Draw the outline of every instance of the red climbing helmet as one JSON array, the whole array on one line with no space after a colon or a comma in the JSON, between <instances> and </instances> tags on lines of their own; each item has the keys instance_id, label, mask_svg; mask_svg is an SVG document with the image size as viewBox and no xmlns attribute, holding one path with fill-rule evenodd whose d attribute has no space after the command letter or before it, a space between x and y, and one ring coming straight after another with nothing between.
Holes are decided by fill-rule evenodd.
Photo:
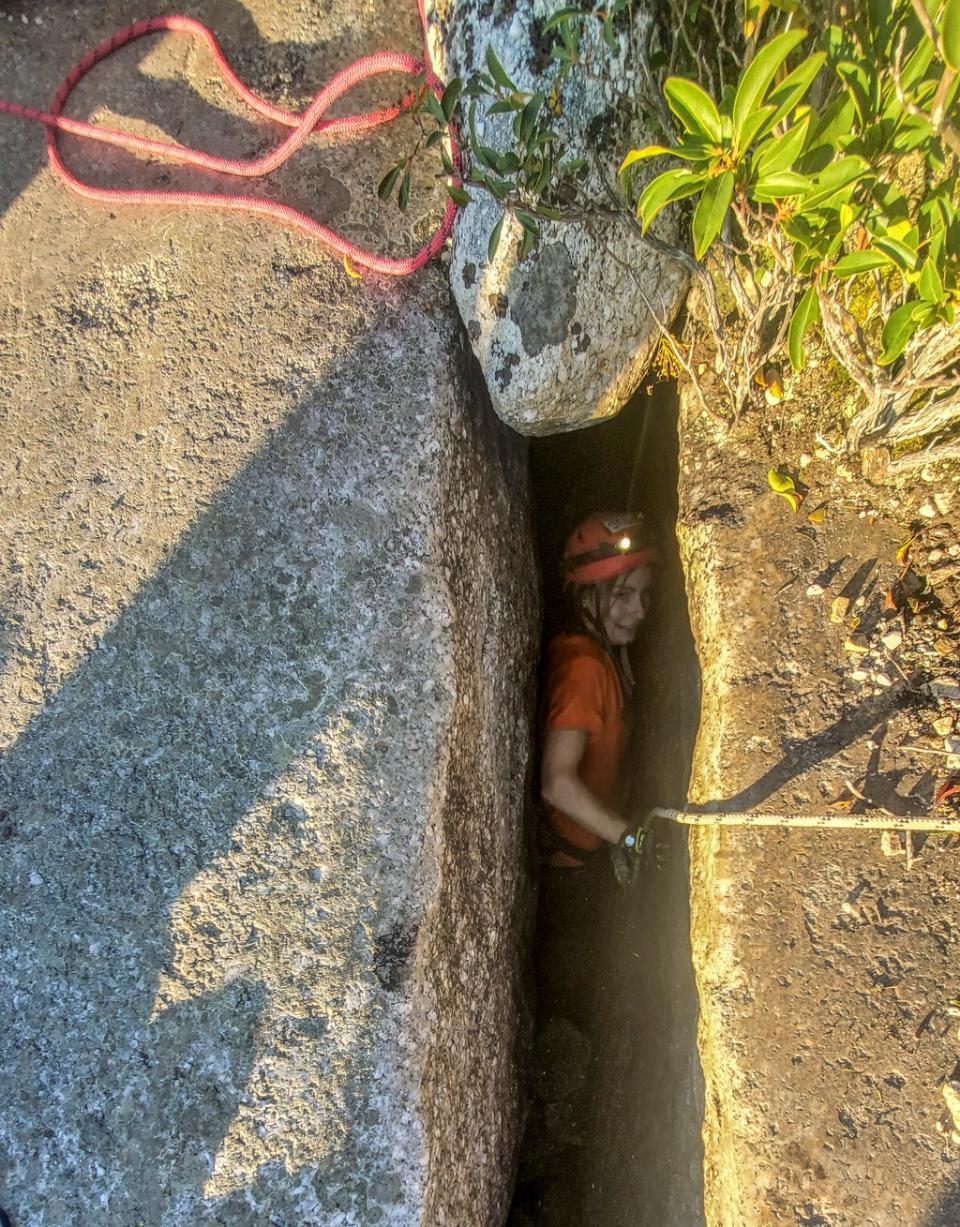
<instances>
[{"instance_id":1,"label":"red climbing helmet","mask_svg":"<svg viewBox=\"0 0 960 1227\"><path fill-rule=\"evenodd\" d=\"M590 585L633 570L639 566L659 562L659 555L644 517L640 513L626 512L605 512L592 515L576 527L568 539L564 549L562 563L565 582Z\"/></svg>"}]
</instances>

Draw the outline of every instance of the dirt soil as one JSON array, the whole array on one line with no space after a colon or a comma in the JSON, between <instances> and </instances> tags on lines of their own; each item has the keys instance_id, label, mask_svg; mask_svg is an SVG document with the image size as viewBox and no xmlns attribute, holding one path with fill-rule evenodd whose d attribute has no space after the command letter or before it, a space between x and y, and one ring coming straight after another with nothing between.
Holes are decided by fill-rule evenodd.
<instances>
[{"instance_id":1,"label":"dirt soil","mask_svg":"<svg viewBox=\"0 0 960 1227\"><path fill-rule=\"evenodd\" d=\"M954 1080L960 1077L960 974L958 970L960 851L956 835L898 835L895 815L958 814L950 788L960 766L960 497L957 468L930 468L905 481L889 478L877 452L853 457L842 454L842 420L826 363L808 372L778 407L761 407L724 432L687 395L682 406L679 535L704 686L690 800L736 810L891 813L890 832L707 829L691 835L693 956L701 1000L700 1049L706 1083L706 1222L713 1227L795 1224L807 1227L951 1227L960 1221L960 1124ZM805 496L797 512L768 484L768 469L782 466Z\"/></svg>"}]
</instances>

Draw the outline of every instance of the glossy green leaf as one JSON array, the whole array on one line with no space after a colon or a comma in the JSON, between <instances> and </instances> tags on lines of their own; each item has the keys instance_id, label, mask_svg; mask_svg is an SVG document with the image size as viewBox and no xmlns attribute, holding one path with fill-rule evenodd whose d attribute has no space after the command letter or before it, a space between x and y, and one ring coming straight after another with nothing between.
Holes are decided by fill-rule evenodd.
<instances>
[{"instance_id":1,"label":"glossy green leaf","mask_svg":"<svg viewBox=\"0 0 960 1227\"><path fill-rule=\"evenodd\" d=\"M448 184L446 190L451 199L460 207L464 207L470 203L471 199L469 195L463 188L453 185Z\"/></svg>"},{"instance_id":2,"label":"glossy green leaf","mask_svg":"<svg viewBox=\"0 0 960 1227\"><path fill-rule=\"evenodd\" d=\"M845 189L849 189L870 171L869 164L860 156L852 155L837 159L826 166L817 177L815 189L803 199L802 208L804 212L810 212L832 201L838 206L840 202L837 198Z\"/></svg>"},{"instance_id":3,"label":"glossy green leaf","mask_svg":"<svg viewBox=\"0 0 960 1227\"><path fill-rule=\"evenodd\" d=\"M541 92L536 92L526 105L521 115L519 139L524 143L528 142L534 131L540 111L545 101L545 95Z\"/></svg>"},{"instance_id":4,"label":"glossy green leaf","mask_svg":"<svg viewBox=\"0 0 960 1227\"><path fill-rule=\"evenodd\" d=\"M853 102L858 118L861 124L872 118L870 87L866 67L862 64L845 61L835 65L836 71L846 85L850 97Z\"/></svg>"},{"instance_id":5,"label":"glossy green leaf","mask_svg":"<svg viewBox=\"0 0 960 1227\"><path fill-rule=\"evenodd\" d=\"M928 257L924 262L917 287L922 298L927 302L934 305L942 303L946 297L942 280L934 260Z\"/></svg>"},{"instance_id":6,"label":"glossy green leaf","mask_svg":"<svg viewBox=\"0 0 960 1227\"><path fill-rule=\"evenodd\" d=\"M541 32L545 34L558 26L564 21L573 18L578 18L583 16L582 10L577 7L571 7L567 6L560 9L545 20L541 28Z\"/></svg>"},{"instance_id":7,"label":"glossy green leaf","mask_svg":"<svg viewBox=\"0 0 960 1227\"><path fill-rule=\"evenodd\" d=\"M783 121L800 103L816 78L826 58L825 52L816 52L808 57L771 90L768 100L775 110L767 125L767 131L771 130Z\"/></svg>"},{"instance_id":8,"label":"glossy green leaf","mask_svg":"<svg viewBox=\"0 0 960 1227\"><path fill-rule=\"evenodd\" d=\"M397 180L404 164L400 162L391 167L378 185L377 192L379 198L384 201L388 200L392 193Z\"/></svg>"},{"instance_id":9,"label":"glossy green leaf","mask_svg":"<svg viewBox=\"0 0 960 1227\"><path fill-rule=\"evenodd\" d=\"M489 107L486 113L490 116L494 115L512 113L521 113L524 105L523 99L516 95L509 98L496 101Z\"/></svg>"},{"instance_id":10,"label":"glossy green leaf","mask_svg":"<svg viewBox=\"0 0 960 1227\"><path fill-rule=\"evenodd\" d=\"M911 151L919 147L933 136L934 130L931 124L921 116L908 116L898 127L891 141L891 151L898 154L903 154Z\"/></svg>"},{"instance_id":11,"label":"glossy green leaf","mask_svg":"<svg viewBox=\"0 0 960 1227\"><path fill-rule=\"evenodd\" d=\"M806 38L806 30L790 30L776 36L759 50L742 75L738 85L732 111L734 138L738 144L746 120L761 104L776 73L791 51Z\"/></svg>"},{"instance_id":12,"label":"glossy green leaf","mask_svg":"<svg viewBox=\"0 0 960 1227\"><path fill-rule=\"evenodd\" d=\"M792 366L798 371L803 369L804 363L803 340L809 326L820 318L819 300L816 285L812 283L801 297L792 315L788 335L788 346Z\"/></svg>"},{"instance_id":13,"label":"glossy green leaf","mask_svg":"<svg viewBox=\"0 0 960 1227\"><path fill-rule=\"evenodd\" d=\"M900 85L907 93L917 82L921 80L932 62L935 50L932 42L925 36L921 36L915 49L907 58L900 75Z\"/></svg>"},{"instance_id":14,"label":"glossy green leaf","mask_svg":"<svg viewBox=\"0 0 960 1227\"><path fill-rule=\"evenodd\" d=\"M694 194L702 189L707 181L706 175L681 167L657 176L645 189L637 202L636 213L642 223L645 232L658 213L668 204Z\"/></svg>"},{"instance_id":15,"label":"glossy green leaf","mask_svg":"<svg viewBox=\"0 0 960 1227\"><path fill-rule=\"evenodd\" d=\"M895 309L886 322L882 336L882 352L878 360L881 365L888 365L897 359L918 329L918 316L923 312L923 305L913 301Z\"/></svg>"},{"instance_id":16,"label":"glossy green leaf","mask_svg":"<svg viewBox=\"0 0 960 1227\"><path fill-rule=\"evenodd\" d=\"M792 168L802 152L809 130L809 117L790 127L782 136L769 139L757 149L753 159L753 169L755 174L760 177L781 172Z\"/></svg>"},{"instance_id":17,"label":"glossy green leaf","mask_svg":"<svg viewBox=\"0 0 960 1227\"><path fill-rule=\"evenodd\" d=\"M488 243L487 255L489 263L494 260L500 241L503 226L505 218L505 214L501 214L491 233Z\"/></svg>"},{"instance_id":18,"label":"glossy green leaf","mask_svg":"<svg viewBox=\"0 0 960 1227\"><path fill-rule=\"evenodd\" d=\"M960 72L960 0L947 0L942 20L941 43L944 60L955 72Z\"/></svg>"},{"instance_id":19,"label":"glossy green leaf","mask_svg":"<svg viewBox=\"0 0 960 1227\"><path fill-rule=\"evenodd\" d=\"M737 151L742 154L749 149L761 131L768 128L768 123L774 111L773 106L764 106L759 108L746 119L736 145Z\"/></svg>"},{"instance_id":20,"label":"glossy green leaf","mask_svg":"<svg viewBox=\"0 0 960 1227\"><path fill-rule=\"evenodd\" d=\"M875 248L889 257L902 271L913 272L919 268L919 258L916 251L904 242L886 235L874 237L873 244Z\"/></svg>"},{"instance_id":21,"label":"glossy green leaf","mask_svg":"<svg viewBox=\"0 0 960 1227\"><path fill-rule=\"evenodd\" d=\"M695 258L700 261L721 230L733 193L736 178L732 171L728 171L708 181L695 210L692 226Z\"/></svg>"},{"instance_id":22,"label":"glossy green leaf","mask_svg":"<svg viewBox=\"0 0 960 1227\"><path fill-rule=\"evenodd\" d=\"M446 123L446 117L443 111L440 100L436 96L430 88L423 96L423 104L426 110L441 124Z\"/></svg>"},{"instance_id":23,"label":"glossy green leaf","mask_svg":"<svg viewBox=\"0 0 960 1227\"><path fill-rule=\"evenodd\" d=\"M845 93L838 96L820 113L813 120L807 149L815 149L820 146L828 147L828 157L834 157L840 138L851 131L854 119L854 106L848 95Z\"/></svg>"},{"instance_id":24,"label":"glossy green leaf","mask_svg":"<svg viewBox=\"0 0 960 1227\"><path fill-rule=\"evenodd\" d=\"M673 153L673 149L660 145L649 145L643 147L630 150L621 163L618 169L618 175L622 174L636 163L650 157Z\"/></svg>"},{"instance_id":25,"label":"glossy green leaf","mask_svg":"<svg viewBox=\"0 0 960 1227\"><path fill-rule=\"evenodd\" d=\"M452 118L463 89L462 79L454 77L444 88L440 105L447 122Z\"/></svg>"},{"instance_id":26,"label":"glossy green leaf","mask_svg":"<svg viewBox=\"0 0 960 1227\"><path fill-rule=\"evenodd\" d=\"M669 77L664 86L664 93L670 108L688 132L706 137L719 144L722 138L722 131L720 115L714 102L699 85L686 79L678 77Z\"/></svg>"},{"instance_id":27,"label":"glossy green leaf","mask_svg":"<svg viewBox=\"0 0 960 1227\"><path fill-rule=\"evenodd\" d=\"M832 270L834 276L842 279L862 273L889 266L889 258L880 252L868 250L854 252L844 256L835 264Z\"/></svg>"},{"instance_id":28,"label":"glossy green leaf","mask_svg":"<svg viewBox=\"0 0 960 1227\"><path fill-rule=\"evenodd\" d=\"M410 189L410 172L408 169L404 174L401 180L398 192L398 198L397 202L400 210L405 211L408 205Z\"/></svg>"},{"instance_id":29,"label":"glossy green leaf","mask_svg":"<svg viewBox=\"0 0 960 1227\"><path fill-rule=\"evenodd\" d=\"M776 174L766 175L756 181L751 187L751 194L755 199L767 202L788 197L805 195L812 187L812 182L808 177L789 171L783 171Z\"/></svg>"},{"instance_id":30,"label":"glossy green leaf","mask_svg":"<svg viewBox=\"0 0 960 1227\"><path fill-rule=\"evenodd\" d=\"M486 48L486 62L487 68L495 83L503 88L516 92L518 87L513 83L500 62L492 46L488 44Z\"/></svg>"}]
</instances>

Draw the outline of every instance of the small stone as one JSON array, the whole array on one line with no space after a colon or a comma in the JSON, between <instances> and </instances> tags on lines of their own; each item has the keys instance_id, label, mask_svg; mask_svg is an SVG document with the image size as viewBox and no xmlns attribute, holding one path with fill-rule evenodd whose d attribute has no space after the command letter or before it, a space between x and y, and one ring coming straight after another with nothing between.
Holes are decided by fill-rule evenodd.
<instances>
[{"instance_id":1,"label":"small stone","mask_svg":"<svg viewBox=\"0 0 960 1227\"><path fill-rule=\"evenodd\" d=\"M848 613L850 605L850 601L848 597L838 596L833 601L831 605L830 618L831 622L837 624L841 624L845 619Z\"/></svg>"},{"instance_id":2,"label":"small stone","mask_svg":"<svg viewBox=\"0 0 960 1227\"><path fill-rule=\"evenodd\" d=\"M812 462L813 458L810 453L805 452L800 455L798 464L800 468L805 468Z\"/></svg>"},{"instance_id":3,"label":"small stone","mask_svg":"<svg viewBox=\"0 0 960 1227\"><path fill-rule=\"evenodd\" d=\"M891 630L883 635L881 641L889 651L893 651L900 647L902 640L902 633L898 630Z\"/></svg>"},{"instance_id":4,"label":"small stone","mask_svg":"<svg viewBox=\"0 0 960 1227\"><path fill-rule=\"evenodd\" d=\"M944 738L944 748L950 755L960 754L960 737L954 736L948 736Z\"/></svg>"},{"instance_id":5,"label":"small stone","mask_svg":"<svg viewBox=\"0 0 960 1227\"><path fill-rule=\"evenodd\" d=\"M945 630L949 629L949 621L945 618L939 618L935 624L938 629Z\"/></svg>"},{"instance_id":6,"label":"small stone","mask_svg":"<svg viewBox=\"0 0 960 1227\"><path fill-rule=\"evenodd\" d=\"M918 509L919 516L929 519L934 519L940 514L937 506L933 499L928 496L920 505Z\"/></svg>"},{"instance_id":7,"label":"small stone","mask_svg":"<svg viewBox=\"0 0 960 1227\"><path fill-rule=\"evenodd\" d=\"M954 723L953 718L949 715L944 715L933 721L932 726L934 730L939 736L946 737L953 731Z\"/></svg>"},{"instance_id":8,"label":"small stone","mask_svg":"<svg viewBox=\"0 0 960 1227\"><path fill-rule=\"evenodd\" d=\"M947 547L947 554L952 558L956 558L960 557L960 543L953 543Z\"/></svg>"},{"instance_id":9,"label":"small stone","mask_svg":"<svg viewBox=\"0 0 960 1227\"><path fill-rule=\"evenodd\" d=\"M851 672L850 675L851 680L858 682L862 682L866 680L869 674L866 671L858 669Z\"/></svg>"},{"instance_id":10,"label":"small stone","mask_svg":"<svg viewBox=\"0 0 960 1227\"><path fill-rule=\"evenodd\" d=\"M947 676L941 676L930 680L929 689L934 696L954 701L960 701L960 680Z\"/></svg>"},{"instance_id":11,"label":"small stone","mask_svg":"<svg viewBox=\"0 0 960 1227\"><path fill-rule=\"evenodd\" d=\"M933 495L933 500L940 515L948 515L951 504L951 495L946 492L939 492Z\"/></svg>"},{"instance_id":12,"label":"small stone","mask_svg":"<svg viewBox=\"0 0 960 1227\"><path fill-rule=\"evenodd\" d=\"M883 688L889 688L892 684L892 680L886 673L878 673L874 675L873 680L875 684Z\"/></svg>"},{"instance_id":13,"label":"small stone","mask_svg":"<svg viewBox=\"0 0 960 1227\"><path fill-rule=\"evenodd\" d=\"M813 598L818 597L823 595L825 590L823 586L817 583L813 583L806 588L806 595Z\"/></svg>"},{"instance_id":14,"label":"small stone","mask_svg":"<svg viewBox=\"0 0 960 1227\"><path fill-rule=\"evenodd\" d=\"M936 563L941 561L944 556L943 550L936 548L929 551L928 556L928 563Z\"/></svg>"},{"instance_id":15,"label":"small stone","mask_svg":"<svg viewBox=\"0 0 960 1227\"><path fill-rule=\"evenodd\" d=\"M898 855L902 855L905 851L900 832L891 830L885 830L881 832L881 850L883 854L888 857Z\"/></svg>"},{"instance_id":16,"label":"small stone","mask_svg":"<svg viewBox=\"0 0 960 1227\"><path fill-rule=\"evenodd\" d=\"M937 638L934 642L934 649L939 655L946 656L950 656L954 655L957 649L953 641L944 636Z\"/></svg>"},{"instance_id":17,"label":"small stone","mask_svg":"<svg viewBox=\"0 0 960 1227\"><path fill-rule=\"evenodd\" d=\"M942 1090L943 1096L952 1118L954 1129L960 1129L960 1084L951 1080L944 1083Z\"/></svg>"}]
</instances>

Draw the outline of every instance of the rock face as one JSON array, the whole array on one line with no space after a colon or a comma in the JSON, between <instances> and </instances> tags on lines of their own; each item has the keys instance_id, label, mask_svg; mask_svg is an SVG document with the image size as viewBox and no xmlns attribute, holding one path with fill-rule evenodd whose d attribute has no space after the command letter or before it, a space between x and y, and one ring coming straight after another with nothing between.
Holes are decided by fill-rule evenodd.
<instances>
[{"instance_id":1,"label":"rock face","mask_svg":"<svg viewBox=\"0 0 960 1227\"><path fill-rule=\"evenodd\" d=\"M692 946L701 1002L700 1047L705 1079L706 1222L712 1227L759 1227L784 1222L849 1227L945 1227L958 1221L956 1134L940 1090L956 1068L960 1045L948 1001L958 996L956 903L960 876L949 836L931 835L910 869L878 832L716 828L692 832ZM945 759L905 747L942 716L945 702L923 676L939 666L936 654L920 667L882 643L885 592L904 569L895 557L916 512L897 493L861 481L812 446L830 418L786 410L769 443L752 420L720 436L690 398L682 410L679 532L702 676L702 711L690 800L734 810L823 813L849 782L893 813L928 812ZM815 456L801 477L810 492L799 516L766 486L767 467L807 452ZM844 650L851 629L830 617L841 596L861 620L858 633L887 665L860 666L869 650ZM823 504L827 515L811 523L805 512ZM907 639L921 635L919 615Z\"/></svg>"},{"instance_id":2,"label":"rock face","mask_svg":"<svg viewBox=\"0 0 960 1227\"><path fill-rule=\"evenodd\" d=\"M299 237L248 222L159 211L107 213L70 195L41 167L42 133L5 126L0 234L0 534L0 739L0 952L2 1100L0 1202L17 1226L175 1224L499 1224L504 1212L516 1139L520 970L526 904L524 803L539 603L527 519L524 446L475 397L443 271L435 266L409 286L354 281ZM254 87L276 97L276 74L311 91L336 64L379 46L417 46L416 17L371 6L281 19L274 6L218 4L208 18ZM260 125L229 124L178 78L196 80L218 106L230 107L190 45L168 37L105 64L76 105L87 114L100 84L121 116L151 114L182 139L219 149L268 139ZM46 99L78 51L130 19L113 3L94 15L44 7L63 35L52 55L48 29L10 25L1 92L33 102ZM394 151L387 132L371 144L303 156L325 164L331 217L354 195L352 234L401 248L414 242L393 212L370 220L375 182ZM106 180L129 178L130 163L73 151ZM303 162L279 186L295 197ZM138 172L151 185L165 170L153 165Z\"/></svg>"},{"instance_id":3,"label":"rock face","mask_svg":"<svg viewBox=\"0 0 960 1227\"><path fill-rule=\"evenodd\" d=\"M487 260L488 240L501 209L487 192L472 188L473 203L461 211L455 228L451 278L453 290L498 415L520 432L535 435L576 428L618 413L640 382L660 337L645 298L665 321L673 318L686 290L686 277L678 264L654 252L633 235L624 222L599 216L588 222L545 222L539 249L523 263L518 262L520 224L506 224L493 263ZM540 24L560 5L445 0L433 11L431 49L438 73L445 79L483 70L486 47L492 45L508 73L522 90L549 92L550 46L539 35ZM636 93L642 71L621 40L616 54L605 48L597 28L585 36L584 45L611 77L606 86L573 73L559 96L563 111L554 126L571 135L569 156L582 156L591 162L583 190L599 209L609 204L592 160L595 156L611 183L622 155L634 144L648 144L655 138L631 99ZM493 117L481 139L503 151L512 146L508 117ZM639 41L649 36L650 12L637 5L634 35ZM654 230L667 241L675 239L672 220L662 216Z\"/></svg>"}]
</instances>

